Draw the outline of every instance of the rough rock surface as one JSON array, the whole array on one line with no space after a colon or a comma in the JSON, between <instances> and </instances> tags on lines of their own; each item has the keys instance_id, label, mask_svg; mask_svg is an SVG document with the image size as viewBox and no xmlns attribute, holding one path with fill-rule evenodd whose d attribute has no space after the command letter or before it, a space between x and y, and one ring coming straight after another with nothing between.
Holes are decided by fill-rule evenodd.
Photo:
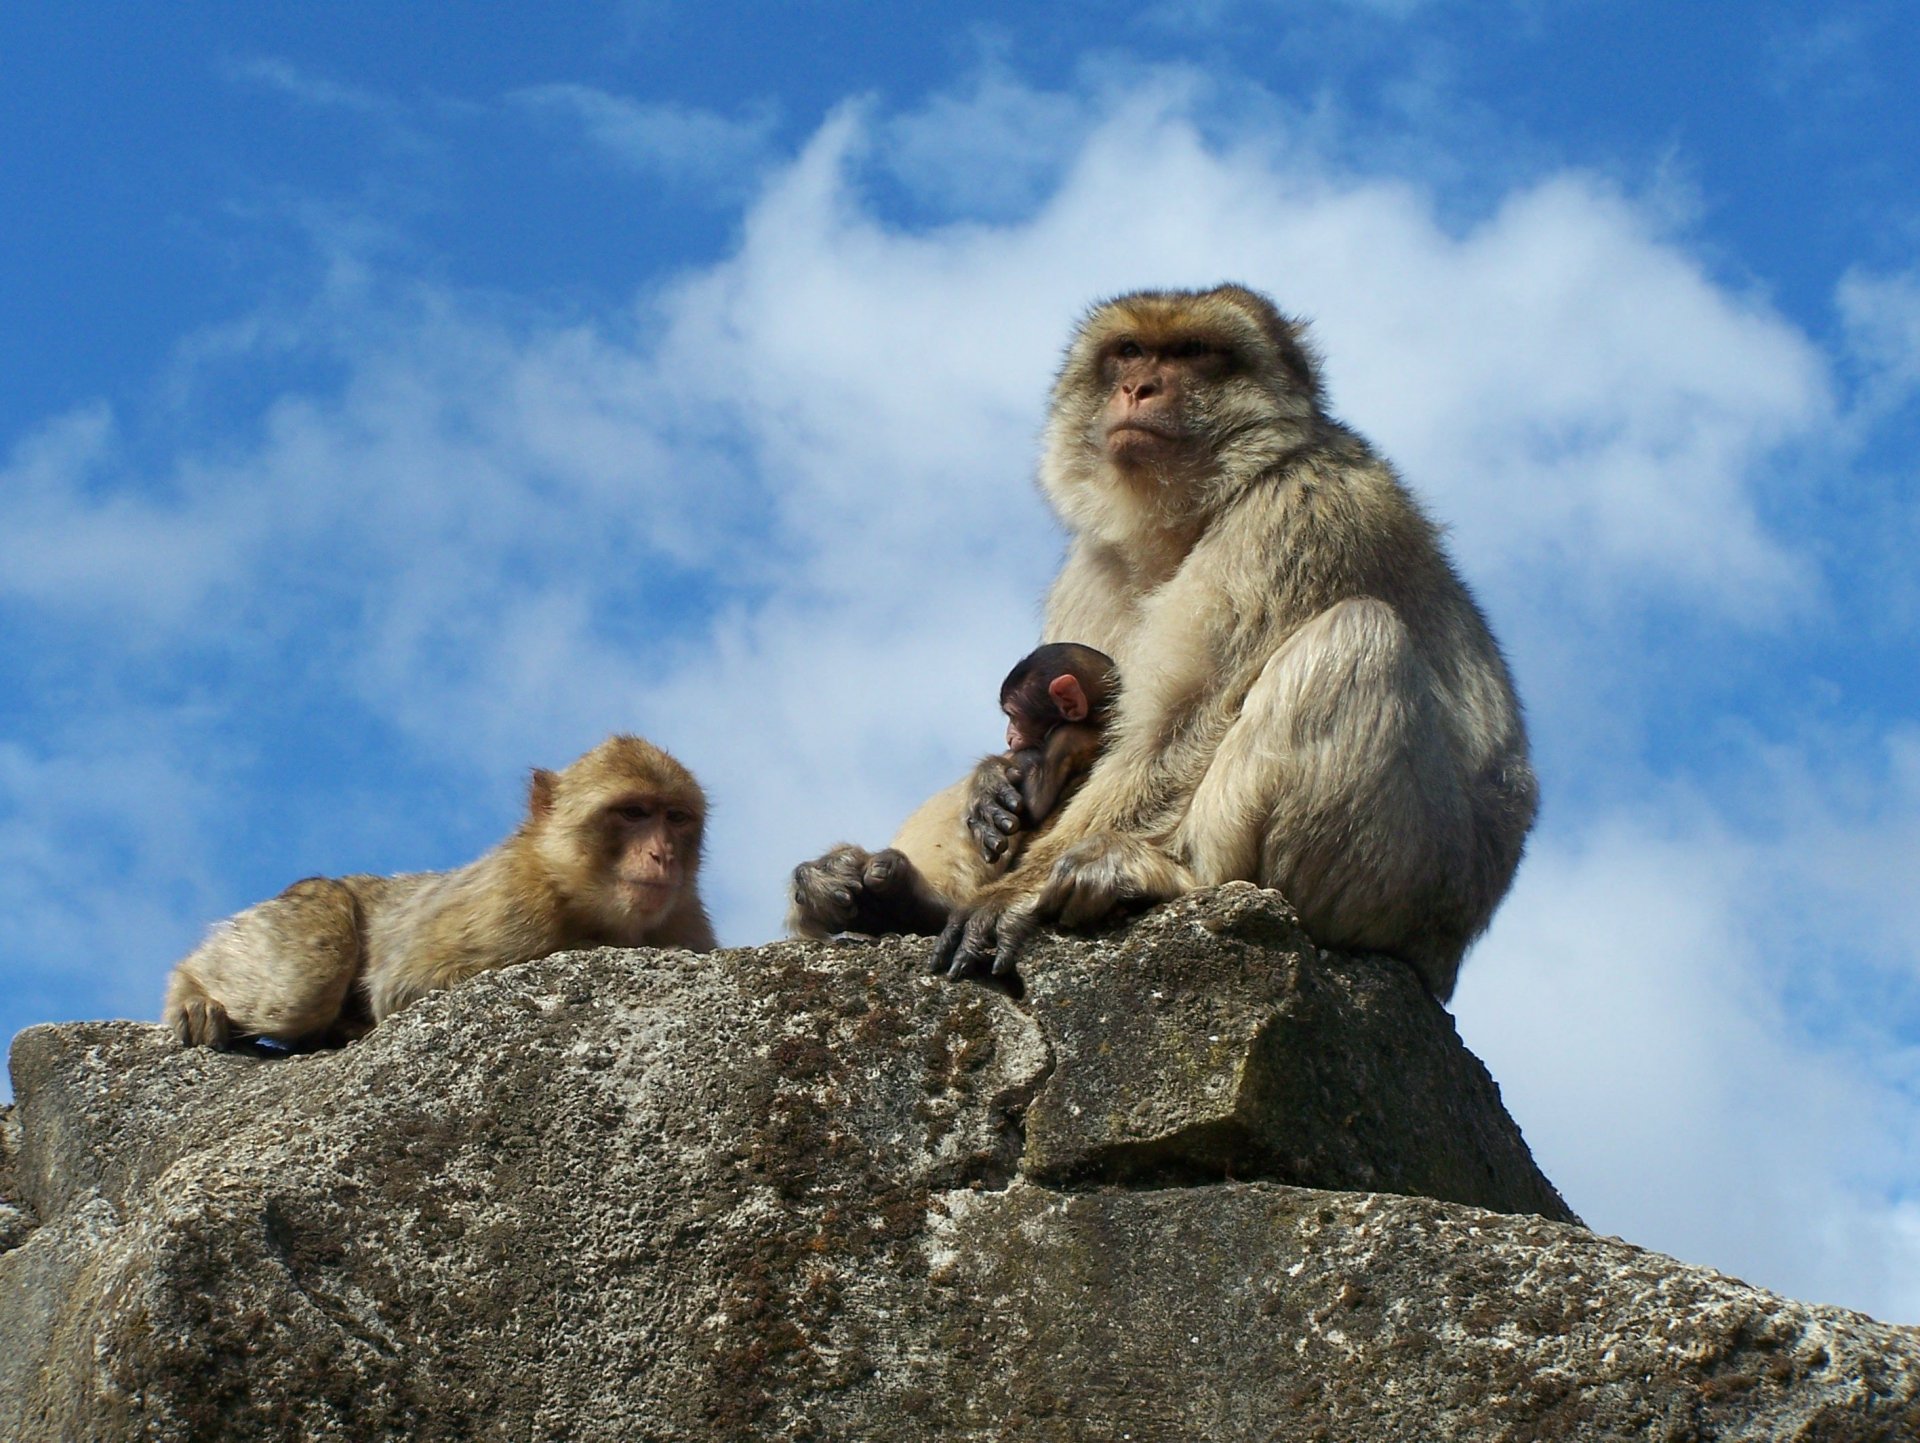
<instances>
[{"instance_id":1,"label":"rough rock surface","mask_svg":"<svg viewBox=\"0 0 1920 1443\"><path fill-rule=\"evenodd\" d=\"M158 1027L121 1023L33 1028L13 1045L14 1115L1 1117L0 1253L0 1439L1185 1439L1894 1438L1920 1435L1920 1332L1781 1298L1581 1230L1534 1167L1489 1081L1440 1010L1397 963L1319 953L1275 895L1236 885L1156 910L1128 932L1042 944L1029 961L1026 1000L920 975L925 943L783 944L711 956L610 950L533 962L428 999L346 1051L270 1062L175 1048Z\"/></svg>"}]
</instances>

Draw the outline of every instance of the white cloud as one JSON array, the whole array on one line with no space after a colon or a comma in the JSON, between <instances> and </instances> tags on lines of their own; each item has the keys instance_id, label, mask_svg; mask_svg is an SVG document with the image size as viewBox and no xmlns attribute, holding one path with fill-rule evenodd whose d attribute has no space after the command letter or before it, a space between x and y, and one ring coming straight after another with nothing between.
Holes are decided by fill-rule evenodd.
<instances>
[{"instance_id":1,"label":"white cloud","mask_svg":"<svg viewBox=\"0 0 1920 1443\"><path fill-rule=\"evenodd\" d=\"M900 181L918 201L940 215L987 219L1019 214L1041 201L1083 144L1089 129L1102 119L1097 97L1072 92L1040 91L1026 85L1001 66L987 64L960 90L934 95L914 110L873 118L875 164Z\"/></svg>"},{"instance_id":2,"label":"white cloud","mask_svg":"<svg viewBox=\"0 0 1920 1443\"><path fill-rule=\"evenodd\" d=\"M568 635L587 638L653 568L756 594L773 611L838 603L826 623L857 628L864 606L903 597L932 568L1032 596L1057 550L1026 481L1045 382L1073 316L1090 299L1131 286L1243 278L1316 318L1343 412L1384 441L1452 523L1470 571L1582 575L1590 597L1630 590L1744 615L1805 584L1806 565L1757 520L1750 471L1772 445L1824 421L1824 378L1807 343L1752 303L1726 295L1616 197L1576 175L1536 185L1463 234L1449 234L1418 187L1206 142L1182 112L1191 78L1114 103L1053 195L1028 221L897 230L863 206L853 166L876 142L861 108L838 113L748 211L737 255L654 294L636 315L565 328L507 325L430 294L347 296L327 338L351 377L339 394L289 394L270 410L252 449L208 448L147 485L100 471L111 430L97 411L60 424L14 461L31 483L0 502L32 598L160 608L191 630L184 608L227 587L271 632L313 624L296 587L328 603L357 595L391 678L418 682L419 647L445 623L474 675L495 675L475 647L516 632L501 614L562 578L579 593ZM140 536L149 566L90 567L124 532ZM676 616L670 638L702 630Z\"/></svg>"},{"instance_id":3,"label":"white cloud","mask_svg":"<svg viewBox=\"0 0 1920 1443\"><path fill-rule=\"evenodd\" d=\"M187 766L166 738L166 719L147 716L128 720L75 720L54 743L41 747L0 740L0 954L9 958L9 1005L23 1010L22 1022L69 1015L61 1004L71 987L70 969L84 968L95 1015L157 1017L159 996L152 960L156 947L169 956L191 944L213 896L214 836L206 824L219 788Z\"/></svg>"},{"instance_id":4,"label":"white cloud","mask_svg":"<svg viewBox=\"0 0 1920 1443\"><path fill-rule=\"evenodd\" d=\"M0 596L56 612L71 612L132 635L181 624L220 582L229 556L246 548L256 521L243 506L215 513L127 484L125 458L117 453L117 427L109 408L97 403L58 417L18 441L0 471Z\"/></svg>"}]
</instances>

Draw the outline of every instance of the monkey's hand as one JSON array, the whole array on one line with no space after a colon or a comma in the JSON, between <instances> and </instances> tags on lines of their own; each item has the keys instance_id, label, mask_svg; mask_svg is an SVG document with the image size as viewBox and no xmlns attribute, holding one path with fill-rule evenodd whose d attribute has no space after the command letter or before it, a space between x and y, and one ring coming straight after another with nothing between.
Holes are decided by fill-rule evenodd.
<instances>
[{"instance_id":1,"label":"monkey's hand","mask_svg":"<svg viewBox=\"0 0 1920 1443\"><path fill-rule=\"evenodd\" d=\"M994 863L1008 851L1014 835L1025 827L1020 782L1025 770L1020 760L1029 753L1012 753L986 757L976 767L969 781L965 823L984 861Z\"/></svg>"},{"instance_id":2,"label":"monkey's hand","mask_svg":"<svg viewBox=\"0 0 1920 1443\"><path fill-rule=\"evenodd\" d=\"M1115 914L1139 910L1194 890L1198 883L1189 869L1148 840L1123 831L1096 832L1075 842L1054 859L1029 908L1035 920L1072 928L1093 925Z\"/></svg>"},{"instance_id":3,"label":"monkey's hand","mask_svg":"<svg viewBox=\"0 0 1920 1443\"><path fill-rule=\"evenodd\" d=\"M1034 872L1024 870L983 891L970 908L955 909L937 940L929 968L955 979L984 971L1001 978L1013 974L1021 952L1043 925L1081 928L1185 894L1198 884L1190 871L1151 842L1126 832L1096 832L1066 847L1049 863L1035 859L1043 878L1036 889Z\"/></svg>"}]
</instances>

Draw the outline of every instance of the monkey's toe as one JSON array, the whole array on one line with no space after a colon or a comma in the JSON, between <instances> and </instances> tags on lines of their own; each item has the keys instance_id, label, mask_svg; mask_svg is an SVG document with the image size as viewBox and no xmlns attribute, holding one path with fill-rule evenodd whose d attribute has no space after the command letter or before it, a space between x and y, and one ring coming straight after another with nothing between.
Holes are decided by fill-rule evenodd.
<instances>
[{"instance_id":1,"label":"monkey's toe","mask_svg":"<svg viewBox=\"0 0 1920 1443\"><path fill-rule=\"evenodd\" d=\"M943 971L950 980L958 980L974 973L988 971L996 952L1002 914L993 908L980 908L968 913L955 913L939 936L929 968L936 973Z\"/></svg>"},{"instance_id":2,"label":"monkey's toe","mask_svg":"<svg viewBox=\"0 0 1920 1443\"><path fill-rule=\"evenodd\" d=\"M201 997L185 1002L175 1024L176 1034L184 1046L204 1046L227 1051L231 1045L231 1027L228 1015L220 1003L210 998Z\"/></svg>"},{"instance_id":3,"label":"monkey's toe","mask_svg":"<svg viewBox=\"0 0 1920 1443\"><path fill-rule=\"evenodd\" d=\"M889 848L873 855L868 861L861 878L864 890L871 894L888 895L902 888L912 877L911 864L905 854L896 849Z\"/></svg>"}]
</instances>

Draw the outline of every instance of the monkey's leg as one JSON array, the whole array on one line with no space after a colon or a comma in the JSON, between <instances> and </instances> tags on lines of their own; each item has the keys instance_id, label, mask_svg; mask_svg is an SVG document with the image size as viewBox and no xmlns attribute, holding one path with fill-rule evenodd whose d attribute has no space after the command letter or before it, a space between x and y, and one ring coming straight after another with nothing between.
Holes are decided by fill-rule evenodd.
<instances>
[{"instance_id":1,"label":"monkey's leg","mask_svg":"<svg viewBox=\"0 0 1920 1443\"><path fill-rule=\"evenodd\" d=\"M247 909L215 927L203 944L178 965L169 986L164 1018L186 1045L226 1046L233 1035L264 1036L292 1043L325 1033L337 1021L359 969L361 950L358 903L351 892L335 880L316 878L299 881L277 897Z\"/></svg>"},{"instance_id":2,"label":"monkey's leg","mask_svg":"<svg viewBox=\"0 0 1920 1443\"><path fill-rule=\"evenodd\" d=\"M867 910L884 917L888 924L884 931L934 936L946 925L951 909L950 901L927 881L909 857L897 848L888 848L870 858L863 872L863 899Z\"/></svg>"},{"instance_id":3,"label":"monkey's leg","mask_svg":"<svg viewBox=\"0 0 1920 1443\"><path fill-rule=\"evenodd\" d=\"M1280 889L1297 908L1307 929L1324 945L1389 952L1413 963L1439 997L1448 995L1461 947L1458 886L1471 864L1472 827L1466 790L1440 721L1434 680L1397 613L1383 602L1360 598L1335 605L1296 632L1271 658L1224 737L1172 839L1173 851L1187 859L1199 886L1242 878Z\"/></svg>"}]
</instances>

